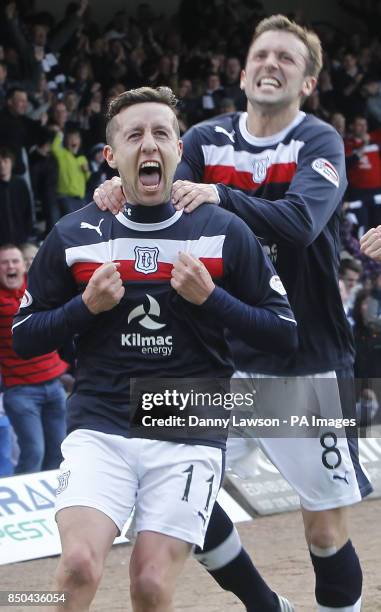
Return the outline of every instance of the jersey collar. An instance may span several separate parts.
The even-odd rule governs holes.
[[[280,131],[276,133],[269,136],[263,137],[256,137],[250,134],[247,129],[247,112],[242,113],[239,119],[239,129],[243,138],[250,144],[256,146],[262,147],[276,144],[282,141],[290,131],[302,122],[306,115],[303,111],[299,111],[297,115],[290,124]]]
[[[120,212],[115,218],[122,224],[127,227],[136,231],[156,231],[169,227],[179,219],[183,213],[183,210],[176,211],[172,203],[168,202],[154,206],[130,205],[126,203],[124,212]]]

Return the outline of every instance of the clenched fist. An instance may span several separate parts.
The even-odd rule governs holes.
[[[107,262],[96,269],[91,277],[85,290],[82,295],[83,301],[92,314],[98,314],[112,309],[120,302],[125,292],[121,277],[118,271],[119,263]]]
[[[381,224],[378,227],[372,228],[365,234],[360,238],[361,250],[364,254],[373,259],[381,262]]]
[[[182,298],[196,305],[200,305],[204,303],[216,287],[209,272],[201,261],[188,253],[179,253],[179,258],[175,263],[172,270],[171,285]]]

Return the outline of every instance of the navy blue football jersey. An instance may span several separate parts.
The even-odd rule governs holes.
[[[293,375],[323,372],[347,367],[353,363],[353,350],[352,335],[343,308],[338,286],[339,242],[339,218],[341,202],[346,187],[345,160],[342,140],[332,126],[300,111],[294,121],[284,130],[271,136],[262,138],[253,137],[246,128],[247,113],[234,113],[217,117],[193,127],[184,135],[184,153],[175,178],[216,184],[221,201],[220,206],[235,213],[244,220],[258,237],[274,265],[285,287],[298,324],[299,350],[291,355],[271,354],[255,350],[239,339],[232,338],[232,348],[237,369],[275,375]]]
[[[76,347],[77,366],[74,391],[69,400],[69,429],[85,428],[129,436],[129,408],[130,378],[206,378],[211,380],[231,377],[233,366],[223,329],[233,327],[235,334],[250,338],[251,345],[272,351],[286,350],[295,346],[296,326],[284,289],[273,267],[249,228],[237,216],[215,207],[202,206],[192,215],[183,214],[168,203],[153,207],[131,206],[117,216],[103,213],[93,203],[63,218],[54,228],[41,247],[30,270],[28,288],[13,327],[14,347],[24,358],[59,347],[72,334],[77,334]],[[170,285],[171,271],[180,251],[189,253],[203,261],[217,287],[203,305],[197,306],[183,299]],[[82,301],[81,294],[96,268],[108,261],[119,262],[119,269],[126,291],[120,303],[109,311],[93,316]],[[221,444],[221,440],[211,437],[206,444]],[[165,430],[160,437],[166,439]]]

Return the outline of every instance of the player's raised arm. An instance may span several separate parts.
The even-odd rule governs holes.
[[[278,200],[270,200],[250,195],[241,190],[232,188],[220,183],[216,185],[190,182],[189,180],[177,180],[174,184],[172,195],[175,208],[189,213],[205,202],[218,205],[238,215],[259,235],[272,236],[295,245],[307,246],[318,236],[339,204],[346,187],[345,167],[342,146],[334,132],[328,130],[325,139],[319,136],[320,144],[314,151],[315,143],[306,143],[296,174],[285,196]],[[317,167],[324,163],[327,167],[326,174]],[[323,159],[323,155],[329,159]]]

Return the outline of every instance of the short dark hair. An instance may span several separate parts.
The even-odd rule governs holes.
[[[36,137],[36,142],[37,146],[42,146],[49,143],[50,144],[52,143],[55,137],[55,132],[54,132],[50,129],[44,126],[42,126],[38,129]]]
[[[80,127],[72,123],[66,126],[65,125],[65,129],[64,133],[65,137],[72,134],[78,134],[82,137],[82,133]]]
[[[160,103],[169,107],[174,112],[174,117],[173,126],[178,137],[180,136],[180,132],[177,119],[175,114],[175,110],[178,102],[176,97],[172,90],[168,87],[163,86],[154,88],[144,86],[139,88],[126,91],[120,94],[109,102],[105,117],[106,119],[106,142],[110,145],[112,140],[114,131],[112,125],[113,118],[120,113],[122,109],[138,104],[148,102]]]
[[[350,270],[357,273],[361,275],[362,271],[362,267],[361,262],[355,259],[345,258],[341,260],[339,268],[339,276],[342,277],[348,269],[349,270]]]
[[[81,129],[75,125],[71,124],[71,125],[65,127],[65,129],[63,139],[63,146],[66,147],[67,145],[68,140],[69,136],[73,135],[77,135],[79,136],[81,140],[81,145],[82,143],[82,136]]]
[[[9,147],[5,145],[1,145],[0,148],[0,158],[3,159],[10,159],[12,163],[12,167],[14,165],[15,161],[15,154],[13,150]]]
[[[7,250],[15,249],[19,250],[22,255],[21,250],[19,246],[13,243],[3,243],[5,244],[0,244],[0,252]]]
[[[14,94],[17,92],[21,92],[27,94],[27,90],[21,86],[13,86],[15,87],[11,87],[6,93],[6,99],[7,101],[13,98]]]

